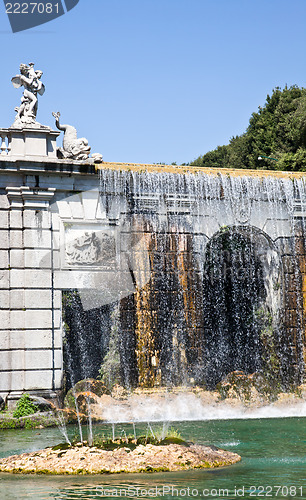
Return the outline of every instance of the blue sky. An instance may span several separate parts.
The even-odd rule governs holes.
[[[42,80],[46,86],[46,94],[40,98],[38,120],[45,125],[55,126],[51,111],[61,111],[63,122],[77,126],[79,136],[87,136],[93,151],[102,153],[105,161],[152,163],[188,162],[219,145],[226,144],[232,136],[244,132],[252,112],[265,102],[266,96],[276,86],[293,85],[306,86],[306,0],[161,0],[80,0],[78,5],[67,14],[40,27],[15,34],[11,32],[3,3],[0,3],[0,35],[2,67],[0,75],[1,109],[0,127],[10,126],[14,118],[14,107],[20,104],[21,90],[14,89],[10,82],[11,77],[18,73],[20,62],[34,62],[44,73]]]

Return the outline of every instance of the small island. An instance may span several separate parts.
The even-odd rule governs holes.
[[[95,443],[91,446],[86,443],[62,444],[39,451],[6,457],[0,460],[0,472],[31,474],[63,474],[67,475],[98,474],[167,472],[194,469],[213,468],[231,465],[242,459],[238,454],[223,450],[213,446],[205,446],[184,441],[180,439],[166,439],[160,441],[141,443],[141,439],[136,440],[128,439],[124,442],[120,440],[115,441],[109,440]]]

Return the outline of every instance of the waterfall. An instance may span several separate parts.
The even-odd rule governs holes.
[[[305,355],[306,268],[305,235],[306,196],[304,180],[285,177],[261,176],[214,175],[203,173],[138,172],[100,169],[100,192],[108,226],[114,231],[117,246],[116,277],[108,287],[118,288],[109,305],[94,309],[90,312],[93,324],[87,319],[78,333],[85,343],[86,373],[74,371],[75,377],[97,377],[111,342],[112,323],[116,322],[117,339],[121,384],[129,388],[135,386],[145,387],[189,385],[200,385],[213,390],[230,372],[239,371],[247,375],[258,374],[272,385],[287,389],[304,381]],[[70,331],[74,331],[75,313],[80,315],[81,307],[79,303],[74,314],[68,306],[68,320]],[[118,307],[118,315],[110,314],[114,307]],[[124,287],[128,281],[134,287]]]

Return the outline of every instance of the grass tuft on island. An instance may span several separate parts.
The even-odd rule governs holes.
[[[96,438],[91,446],[86,442],[63,443],[40,451],[7,457],[0,460],[0,472],[31,474],[101,474],[155,472],[177,471],[192,469],[212,468],[230,465],[242,460],[238,454],[223,450],[213,446],[204,446],[185,441],[177,436],[168,436],[161,439],[150,436],[141,436],[136,439],[128,436],[124,439],[113,439]]]

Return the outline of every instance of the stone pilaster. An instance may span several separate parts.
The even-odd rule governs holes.
[[[7,209],[2,211],[2,219],[7,213],[8,237],[7,250],[2,250],[2,265],[7,267],[2,271],[7,273],[3,278],[2,299],[5,306],[2,310],[3,320],[0,327],[1,370],[0,392],[8,391],[12,399],[21,391],[33,391],[46,394],[60,388],[62,361],[60,326],[60,297],[53,292],[53,266],[52,249],[53,243],[51,214],[48,209],[55,192],[55,188],[41,189],[34,189],[27,186],[7,187]]]

